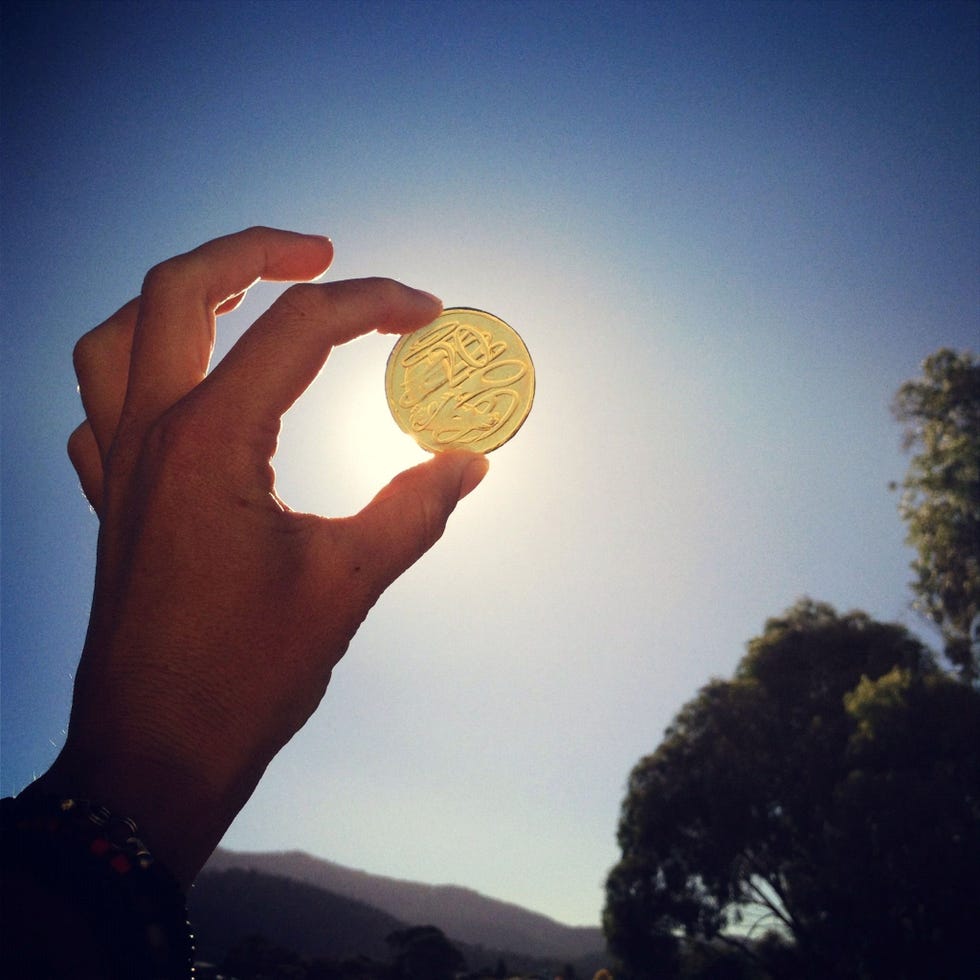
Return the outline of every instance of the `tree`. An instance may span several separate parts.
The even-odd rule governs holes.
[[[610,947],[631,980],[690,975],[692,945],[728,944],[753,975],[801,978],[958,977],[980,954],[973,918],[980,899],[980,776],[975,757],[980,738],[980,692],[940,673],[929,651],[900,626],[877,623],[861,612],[840,616],[829,606],[805,600],[766,624],[762,636],[751,641],[732,681],[712,680],[679,712],[656,751],[639,762],[631,774],[618,834],[623,856],[608,878],[604,923]]]
[[[903,483],[899,510],[908,530],[908,542],[918,554],[913,562],[915,606],[941,629],[946,655],[966,681],[978,679],[977,653],[970,644],[970,627],[980,612],[980,364],[973,354],[941,349],[924,361],[920,378],[903,383],[896,396],[892,411],[904,427],[904,449],[915,451]]]
[[[395,952],[394,975],[405,980],[449,980],[466,965],[464,957],[439,929],[433,926],[416,926],[401,930],[390,933],[386,940]]]
[[[281,980],[306,978],[306,970],[300,957],[295,953],[269,941],[263,936],[251,935],[238,942],[228,953],[224,960],[223,969],[230,975],[246,980],[267,980],[272,977]]]

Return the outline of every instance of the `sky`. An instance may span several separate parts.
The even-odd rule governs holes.
[[[2,331],[2,711],[0,791],[13,794],[46,768],[62,743],[89,604],[97,527],[63,449],[82,412],[70,361],[74,340],[133,296],[150,265],[214,237],[257,223],[331,235],[337,252],[328,280],[382,274],[500,316],[521,332],[537,367],[536,405],[518,436],[492,455],[489,477],[457,510],[441,543],[389,590],[357,635],[318,712],[278,757],[223,842],[238,850],[300,849],[354,868],[422,882],[461,884],[574,924],[598,924],[628,773],[708,679],[731,676],[749,639],[802,595],[921,629],[909,606],[910,557],[890,484],[908,465],[889,406],[896,389],[938,347],[980,347],[980,7],[977,3],[281,2],[3,4],[0,160]],[[392,339],[371,335],[335,351],[322,375],[286,418],[276,466],[279,495],[294,508],[331,515],[353,513],[395,473],[425,456],[388,416],[382,379]],[[283,288],[260,283],[239,310],[219,321],[218,357]]]

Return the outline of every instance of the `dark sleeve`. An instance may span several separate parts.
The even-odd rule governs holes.
[[[130,821],[120,821],[84,801],[27,798],[0,802],[0,869],[0,919],[3,933],[0,954],[3,976],[31,978],[145,978],[149,980],[185,980],[193,975],[193,951],[183,895],[175,880],[143,848]]]

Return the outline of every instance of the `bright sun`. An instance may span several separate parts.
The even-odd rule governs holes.
[[[279,495],[292,508],[339,517],[356,512],[397,473],[430,457],[397,425],[388,408],[383,384],[388,353],[398,338],[372,333],[333,350],[320,377],[284,418],[280,447],[275,462]]]

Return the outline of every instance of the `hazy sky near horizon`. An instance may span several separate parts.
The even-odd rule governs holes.
[[[537,404],[517,439],[493,455],[487,481],[458,508],[441,543],[384,596],[355,640],[317,714],[276,760],[224,842],[236,849],[300,849],[356,868],[425,882],[462,884],[575,924],[597,924],[627,775],[684,703],[713,676],[730,676],[749,638],[802,594],[912,625],[904,533],[888,483],[906,470],[889,404],[896,388],[939,346],[977,349],[980,330],[980,77],[977,3],[348,2],[4,3],[2,29],[2,714],[1,792],[14,793],[49,764],[62,740],[87,616],[97,528],[63,450],[81,412],[70,361],[74,340],[134,295],[148,266],[215,236],[259,223],[331,235],[337,254],[328,279],[384,274],[503,317],[523,334],[537,366]],[[371,336],[340,349],[285,423],[277,467],[280,494],[294,509],[352,513],[398,470],[424,457],[387,416],[382,379],[391,339]],[[219,355],[280,290],[264,284],[219,325]]]

